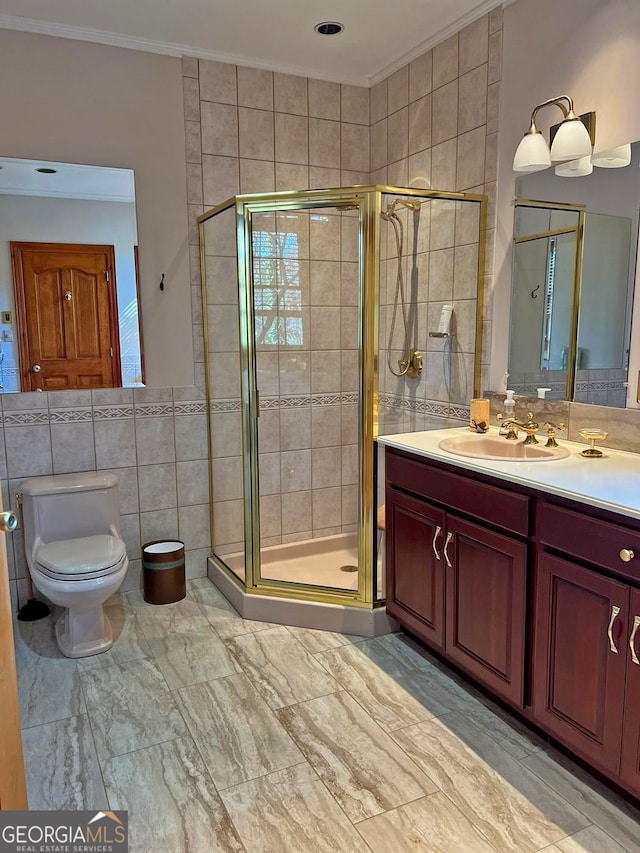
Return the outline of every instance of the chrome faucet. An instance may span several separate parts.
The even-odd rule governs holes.
[[[522,424],[518,422],[512,417],[504,419],[504,425],[507,426],[508,432],[506,436],[506,440],[518,440],[518,430],[522,430],[526,433],[526,437],[523,442],[525,445],[538,444],[535,434],[539,428],[539,424],[533,420],[533,413],[528,411],[527,416],[528,419],[526,423]],[[504,416],[498,413],[497,420],[502,421]]]

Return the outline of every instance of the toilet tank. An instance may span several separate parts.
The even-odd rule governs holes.
[[[117,477],[110,473],[84,473],[59,475],[32,478],[22,481],[24,533],[27,546],[37,538],[45,543],[112,532],[119,535],[119,508],[117,484]]]

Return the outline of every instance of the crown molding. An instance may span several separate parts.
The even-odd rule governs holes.
[[[497,7],[509,5],[517,0],[485,0],[482,4],[467,13],[441,29],[392,62],[382,68],[375,75],[370,75],[366,85],[371,87],[385,79],[393,73],[436,46]]]
[[[176,57],[185,56],[237,65],[339,83],[368,87],[370,84],[367,76],[345,77],[316,69],[283,64],[275,64],[249,57],[202,49],[178,43],[166,42],[95,29],[60,24],[4,14],[0,14],[0,29],[7,29],[76,40]]]

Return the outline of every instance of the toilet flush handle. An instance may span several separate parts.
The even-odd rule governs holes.
[[[10,533],[16,530],[18,526],[18,518],[16,513],[11,511],[5,511],[0,514],[0,531],[6,533]]]

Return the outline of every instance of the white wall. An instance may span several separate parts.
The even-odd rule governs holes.
[[[147,383],[152,386],[191,385],[193,381],[193,358],[191,324],[191,298],[187,235],[186,174],[181,61],[175,58],[71,40],[0,29],[0,114],[2,118],[2,156],[47,160],[134,169],[138,219],[141,292]],[[164,272],[166,285],[162,294],[157,286]]]
[[[491,387],[499,388],[507,363],[513,221],[512,199],[515,193],[515,174],[512,170],[513,153],[528,125],[533,106],[547,98],[566,93],[573,97],[579,112],[595,110],[597,114],[596,150],[604,150],[623,143],[640,139],[640,113],[637,102],[637,82],[640,77],[640,4],[633,0],[532,0],[520,0],[504,9],[503,32],[503,68],[499,109],[497,227],[494,267],[493,332],[491,359]],[[543,132],[560,118],[560,112],[549,108],[539,114],[539,126]]]

